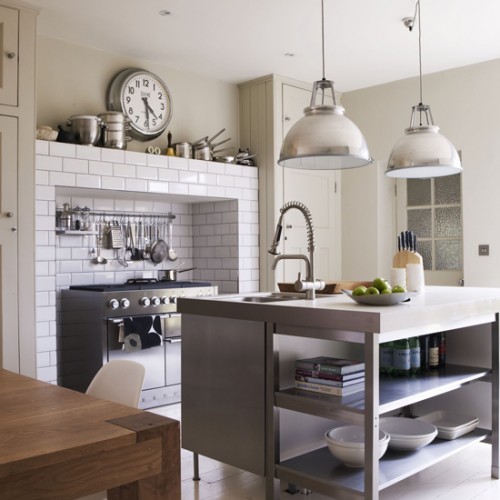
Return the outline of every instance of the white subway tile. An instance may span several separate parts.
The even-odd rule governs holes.
[[[205,186],[194,184],[189,184],[189,187],[188,194],[192,196],[206,196],[208,195],[208,191],[207,186]]]
[[[158,179],[163,181],[167,181],[178,182],[179,180],[179,172],[178,170],[168,169],[159,169],[158,172]]]
[[[187,184],[186,184],[171,182],[169,185],[169,192],[173,194],[185,194],[185,195],[189,194],[189,188]]]
[[[201,172],[200,174],[199,172],[199,182],[200,184],[209,185],[216,185],[217,183],[217,175],[212,173],[205,173]]]
[[[35,143],[35,151],[37,155],[48,155],[49,153],[49,141],[36,140]]]
[[[134,165],[118,163],[114,163],[116,164],[113,164],[113,170],[114,176],[135,178],[136,176],[136,166]]]
[[[115,177],[103,176],[101,179],[101,186],[103,189],[116,190],[123,191],[125,188],[125,178]]]
[[[222,198],[226,197],[226,189],[225,187],[217,186],[208,186],[207,193],[208,196]]]
[[[64,260],[58,262],[58,271],[61,273],[75,273],[82,272],[82,262],[78,260]]]
[[[37,200],[39,201],[35,201],[35,214],[38,215],[48,215],[49,213],[49,202],[46,200]],[[38,226],[37,229],[39,229]]]
[[[52,306],[47,306],[45,307],[36,307],[36,321],[42,321],[40,322],[55,320],[56,316],[56,308]]]
[[[180,182],[191,183],[197,183],[198,181],[198,174],[197,172],[187,171],[180,171],[179,174],[179,180]]]
[[[216,162],[211,162],[208,166],[207,170],[209,173],[218,174],[224,174],[225,172],[225,164]]]
[[[234,178],[233,176],[223,175],[218,175],[217,178],[217,185],[227,187],[233,187],[234,185]]]
[[[158,193],[167,194],[170,192],[169,187],[169,183],[167,182],[155,181],[150,181],[147,183],[148,189],[147,187],[148,192],[153,193]]]
[[[124,150],[109,148],[101,148],[101,160],[106,162],[115,163],[125,163],[125,152]]]
[[[62,171],[63,167],[63,157],[45,156],[37,156],[36,159],[36,170],[58,171]]]
[[[36,260],[39,261],[55,260],[55,257],[56,251],[55,247],[49,246],[40,246],[35,249]]]
[[[47,231],[36,231],[35,234],[35,241],[36,245],[48,245],[49,243],[49,232]]]
[[[146,155],[147,165],[157,167],[168,168],[169,162],[168,157],[165,155],[148,154]]]
[[[147,192],[148,183],[146,180],[136,179],[132,179],[128,178],[126,179],[125,180],[125,189],[129,191]]]
[[[113,164],[108,162],[98,161],[88,161],[88,173],[94,175],[109,176],[113,176]]]
[[[193,160],[177,157],[168,157],[168,165],[170,169],[183,170],[188,170],[189,168],[189,162]]]
[[[49,154],[52,156],[57,156],[69,158],[76,158],[76,145],[74,144],[54,142],[50,142],[49,147]]]
[[[50,353],[48,352],[44,352],[40,353],[37,353],[37,358],[36,356],[37,362],[37,367],[40,368],[50,366]]]
[[[40,215],[36,215],[36,228],[37,230],[41,230],[54,231],[55,229],[55,218],[52,216],[47,215],[47,216]]]
[[[84,145],[76,145],[76,157],[79,158],[89,160],[101,160],[101,152],[103,148]]]
[[[52,383],[56,383],[57,379],[57,367],[55,366],[52,366],[48,367],[39,367],[37,370],[37,379],[44,382]]]
[[[149,179],[154,180],[158,179],[158,169],[153,167],[147,166],[138,166],[136,170],[137,172],[137,177],[141,179]]]
[[[243,197],[242,192],[243,194],[243,189],[241,188],[237,188],[227,187],[226,190],[226,196],[230,198],[239,199]]]
[[[49,175],[48,171],[40,170],[36,170],[35,177],[35,181],[36,185],[49,185]]]
[[[196,172],[207,172],[208,168],[207,166],[208,162],[203,160],[190,159],[188,163],[188,166],[189,170]]]
[[[129,164],[138,165],[147,165],[147,154],[133,151],[125,151],[125,163]]]
[[[74,187],[76,186],[76,174],[72,173],[50,172],[49,181],[51,186],[55,186]]]

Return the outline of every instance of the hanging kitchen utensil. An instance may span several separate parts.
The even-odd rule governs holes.
[[[178,257],[176,252],[173,247],[173,224],[172,219],[170,219],[168,225],[168,247],[169,247],[167,255],[168,260],[172,261],[176,261]]]
[[[123,237],[121,229],[119,224],[117,220],[113,220],[111,228],[111,248],[116,249],[122,248],[124,244],[123,241]]]
[[[168,246],[166,242],[161,238],[159,232],[160,230],[158,222],[157,220],[156,224],[156,239],[155,243],[151,246],[151,261],[156,264],[160,263],[166,258],[168,251]]]
[[[98,223],[98,232],[96,236],[96,243],[97,255],[90,261],[94,264],[103,264],[101,265],[107,264],[107,259],[101,256],[100,254],[102,242],[103,233],[102,230],[102,223]]]
[[[149,260],[151,256],[151,223],[143,225],[144,237],[144,247],[142,251],[141,252],[141,258],[144,260]]]
[[[131,260],[136,261],[141,259],[140,252],[137,244],[138,240],[137,223],[132,223],[131,226],[131,235],[132,233],[131,246],[132,250],[131,251]]]
[[[127,262],[132,260],[132,235],[131,222],[129,221],[127,222],[126,231],[126,243],[125,245],[126,249],[125,253],[124,258]]]

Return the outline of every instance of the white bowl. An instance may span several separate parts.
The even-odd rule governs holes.
[[[380,428],[390,435],[390,448],[400,450],[416,450],[432,442],[438,433],[437,429],[433,424],[419,420],[401,417],[385,417],[380,419]]]
[[[364,430],[361,426],[351,425],[333,428],[325,433],[325,440],[329,449],[333,456],[346,465],[352,467],[364,467],[365,457]],[[387,450],[388,445],[391,437],[385,432],[381,430],[379,432],[379,459],[383,456]]]

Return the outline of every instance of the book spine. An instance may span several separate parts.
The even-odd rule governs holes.
[[[297,375],[321,379],[337,381],[343,381],[359,379],[364,378],[364,370],[356,372],[349,374],[334,374],[313,370],[308,370],[296,368],[295,373]]]
[[[295,368],[307,370],[318,371],[329,374],[341,375],[363,370],[365,368],[364,364],[343,366],[336,366],[331,364],[325,363],[315,363],[303,360],[295,360]]]
[[[349,387],[347,392],[344,388],[330,386],[326,385],[303,382],[296,380],[295,383],[295,387],[299,389],[305,390],[327,394],[337,396],[341,396],[347,393],[358,392],[354,391]],[[362,384],[358,391],[362,391],[364,387],[364,384]]]
[[[364,377],[348,381],[342,381],[332,380],[321,378],[311,377],[295,374],[295,380],[303,382],[307,382],[309,383],[325,385],[335,387],[348,387],[360,383],[364,383]]]

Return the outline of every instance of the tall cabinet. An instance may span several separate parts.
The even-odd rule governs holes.
[[[34,204],[35,110],[35,73],[36,11],[23,2],[0,1],[0,220],[0,367],[36,377],[35,300],[34,292],[35,260]]]
[[[259,170],[260,286],[262,290],[274,290],[278,281],[295,281],[301,264],[298,260],[281,261],[275,272],[271,270],[273,257],[267,253],[273,239],[280,208],[287,202],[294,200],[304,203],[311,211],[315,233],[315,276],[326,280],[338,278],[340,274],[341,243],[340,234],[340,175],[335,171],[307,171],[296,169],[286,169],[278,165],[280,149],[286,133],[303,115],[303,110],[310,105],[312,84],[298,81],[275,75],[271,75],[240,84],[240,143],[242,148],[248,148],[257,155],[256,160]],[[284,231],[280,252],[307,254],[307,245],[305,220],[298,210],[292,210],[286,214]]]

